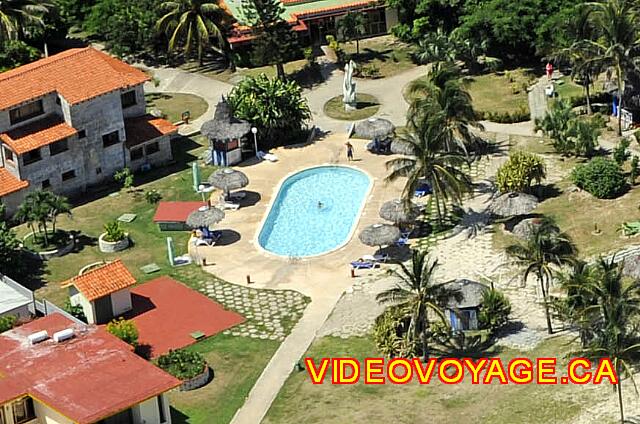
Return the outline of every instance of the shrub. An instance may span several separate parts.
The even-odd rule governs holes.
[[[487,329],[494,331],[504,326],[508,322],[511,311],[511,304],[507,297],[501,292],[493,288],[484,291],[482,298],[482,302],[478,316],[478,321],[480,328]]]
[[[357,68],[355,74],[360,77],[374,79],[381,77],[380,69],[377,65],[372,63],[368,65],[363,65]]]
[[[630,184],[635,186],[635,182],[638,175],[639,170],[640,172],[639,165],[640,160],[637,155],[633,155],[630,165],[630,171],[629,176]]]
[[[17,317],[13,315],[6,315],[8,316],[4,316],[0,317],[0,333],[7,331],[13,328],[15,325],[17,321]]]
[[[103,239],[108,242],[117,242],[123,240],[126,236],[125,232],[117,221],[113,221],[105,224],[104,227],[105,231],[105,235]]]
[[[484,120],[488,120],[492,122],[501,123],[515,123],[522,122],[526,121],[530,119],[530,113],[527,107],[522,106],[518,109],[511,112],[478,112],[478,119]]]
[[[615,162],[620,166],[624,164],[630,156],[630,154],[627,149],[630,145],[630,138],[622,138],[613,150],[612,155]]]
[[[634,136],[636,140],[636,142],[640,144],[640,129],[634,132]]]
[[[419,347],[406,336],[410,321],[410,316],[404,308],[400,306],[389,306],[381,315],[376,318],[374,325],[374,333],[373,335],[378,351],[388,357],[397,357],[395,356],[406,357],[417,356],[420,352]]]
[[[19,40],[8,40],[0,45],[0,71],[14,68],[34,61],[40,58],[40,52],[35,48],[30,46],[24,42]]]
[[[580,117],[573,111],[570,103],[565,100],[561,100],[554,103],[550,112],[541,120],[536,120],[536,131],[540,130],[550,139],[555,150],[559,153],[566,155],[583,156],[588,157],[592,156],[598,144],[598,137],[600,136],[601,122],[596,118],[589,119]]]
[[[126,320],[122,317],[117,320],[113,320],[107,324],[107,331],[118,338],[134,347],[138,346],[138,338],[139,336],[137,328],[134,322],[130,320]]]
[[[195,377],[203,372],[207,364],[203,356],[198,353],[185,350],[171,350],[169,353],[159,356],[156,362],[159,367],[180,380],[185,380]]]
[[[116,172],[114,175],[114,180],[121,183],[123,188],[127,190],[133,186],[133,175],[131,171],[127,166],[121,170]]]
[[[615,162],[607,158],[599,157],[593,159],[588,163],[576,166],[572,172],[571,177],[576,186],[587,191],[598,198],[607,199],[616,197],[624,192],[626,188],[625,178],[619,165]]]
[[[512,154],[507,162],[502,165],[499,169],[496,176],[496,181],[498,188],[502,193],[513,192],[526,192],[530,190],[533,181],[539,184],[546,175],[545,165],[543,159],[535,154],[520,151]]]
[[[64,310],[68,313],[76,318],[81,320],[85,322],[87,322],[86,317],[84,313],[84,311],[81,305],[72,305],[69,299],[67,299],[63,307]]]
[[[157,190],[153,189],[154,190],[149,190],[145,192],[145,198],[148,204],[157,204],[162,198],[162,196]]]

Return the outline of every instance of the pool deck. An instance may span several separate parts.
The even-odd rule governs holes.
[[[374,155],[365,150],[366,140],[353,140],[355,161],[347,162],[345,148],[346,134],[332,134],[307,146],[280,148],[273,151],[279,158],[278,162],[243,163],[239,168],[250,178],[245,202],[252,204],[235,211],[228,211],[219,227],[224,234],[220,244],[212,247],[198,247],[198,256],[206,258],[208,265],[204,269],[229,282],[245,285],[249,275],[252,287],[260,288],[296,290],[310,297],[311,301],[304,314],[275,353],[252,389],[243,406],[238,410],[231,424],[255,424],[261,422],[294,366],[312,343],[318,331],[331,313],[345,289],[355,282],[350,275],[350,261],[374,252],[375,248],[362,244],[357,236],[364,226],[383,221],[378,215],[380,206],[386,201],[398,197],[402,189],[402,181],[387,185],[384,181],[386,174],[385,162],[391,157]],[[330,253],[312,258],[291,260],[270,254],[261,249],[255,241],[268,210],[282,180],[292,173],[311,167],[325,164],[353,166],[369,174],[373,182],[373,186],[367,198],[360,218],[350,240],[342,247]],[[359,277],[380,270],[356,272]]]
[[[379,208],[385,201],[399,197],[402,187],[402,182],[387,184],[383,181],[386,175],[385,162],[391,157],[370,154],[365,148],[365,140],[351,140],[355,148],[355,161],[347,162],[345,148],[346,134],[335,134],[308,146],[296,148],[280,148],[274,151],[279,158],[278,162],[246,162],[239,167],[248,177],[250,182],[245,189],[249,194],[248,199],[258,200],[252,205],[244,206],[235,211],[226,211],[225,219],[219,224],[218,229],[227,230],[220,244],[212,247],[198,247],[196,255],[207,260],[206,270],[232,283],[245,284],[249,275],[254,288],[293,289],[312,297],[319,291],[326,291],[328,281],[342,291],[351,284],[349,262],[367,254],[371,254],[377,249],[362,244],[357,236],[364,226],[378,222],[384,222],[378,215]],[[372,179],[373,184],[354,232],[346,245],[330,253],[306,259],[294,259],[284,258],[264,251],[256,241],[264,219],[283,179],[292,174],[307,168],[324,164],[353,166],[367,173]],[[357,271],[359,275],[367,271]]]

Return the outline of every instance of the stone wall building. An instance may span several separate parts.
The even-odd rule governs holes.
[[[164,164],[172,159],[170,140],[178,128],[167,121],[147,115],[143,84],[150,79],[145,73],[91,47],[70,50],[0,74],[0,201],[6,205],[9,214],[13,213],[29,190],[48,189],[67,196],[77,195],[112,178],[114,173],[127,166],[134,171]]]

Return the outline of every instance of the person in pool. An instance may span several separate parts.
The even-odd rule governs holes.
[[[348,161],[352,161],[353,159],[353,145],[349,142],[348,142],[345,144],[347,149],[347,157]]]
[[[318,201],[318,207],[319,209],[323,208],[324,205],[323,204],[321,201]]]

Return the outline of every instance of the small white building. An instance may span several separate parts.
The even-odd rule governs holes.
[[[69,287],[70,293],[70,301],[73,306],[81,305],[89,324],[104,324],[132,309],[130,287],[136,284],[136,280],[124,265],[120,259],[92,269],[63,283],[63,287]]]
[[[13,283],[0,276],[0,317],[13,315],[20,319],[28,319],[31,315],[29,305],[33,304],[33,294],[27,289],[18,285],[17,283]]]

